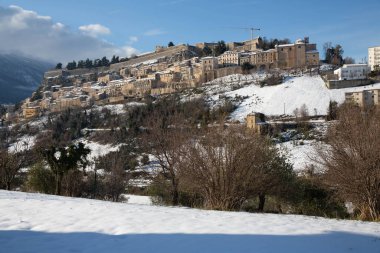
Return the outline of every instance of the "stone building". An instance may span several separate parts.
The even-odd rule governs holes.
[[[204,72],[216,69],[218,68],[218,58],[216,57],[203,57],[205,58],[201,58],[201,67],[203,72]]]
[[[271,50],[263,51],[257,51],[252,53],[250,59],[250,63],[258,69],[269,69],[277,67],[277,50],[275,49],[269,49]]]
[[[233,51],[241,52],[254,51],[261,49],[262,49],[262,39],[259,37],[254,39],[242,42],[231,42],[226,44],[228,49],[228,50]]]
[[[280,45],[276,46],[277,54],[277,64],[278,68],[284,69],[301,68],[309,66],[315,66],[319,64],[319,54],[316,48],[316,44],[310,44],[307,38],[304,40],[298,40],[293,44],[288,44]]]
[[[265,120],[265,115],[261,113],[253,113],[247,115],[246,120],[247,128],[251,130],[255,133],[263,134],[263,133],[267,132],[268,128],[268,125]]]

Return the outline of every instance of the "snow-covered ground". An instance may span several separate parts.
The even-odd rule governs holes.
[[[24,151],[29,150],[35,145],[36,137],[36,136],[25,135],[19,138],[18,138],[16,142],[11,144],[8,149],[8,151],[12,153]]]
[[[206,94],[210,96],[211,101],[219,101],[221,95],[227,97],[234,98],[238,96],[245,98],[235,111],[231,115],[232,120],[238,120],[242,122],[249,113],[256,112],[261,112],[267,115],[280,115],[284,114],[291,115],[296,108],[300,108],[304,103],[307,107],[310,115],[326,115],[328,106],[330,101],[337,101],[339,104],[344,102],[346,92],[359,91],[369,89],[380,89],[380,83],[372,85],[341,89],[328,89],[320,76],[311,76],[305,75],[298,77],[288,77],[285,82],[279,85],[259,87],[258,81],[263,79],[263,75],[233,75],[214,80],[209,87],[205,87]],[[236,89],[237,84],[245,84],[243,87]],[[231,86],[235,86],[232,91]]]
[[[36,252],[40,253],[51,252],[127,252],[140,253],[145,252],[166,253],[215,252],[219,253],[244,252],[282,252],[335,253],[346,252],[371,253],[380,251],[380,224],[355,221],[346,221],[303,216],[209,211],[185,208],[162,207],[121,203],[114,203],[92,200],[13,192],[0,191],[0,252]]]
[[[152,201],[150,197],[148,196],[142,196],[126,194],[122,194],[122,197],[126,200],[123,202],[125,202],[129,204],[148,205],[152,205]]]
[[[290,141],[279,144],[277,144],[278,147],[286,152],[289,159],[289,162],[293,164],[293,168],[295,172],[300,172],[305,171],[308,167],[312,166],[318,171],[322,171],[322,167],[318,161],[318,155],[317,151],[320,146],[328,148],[326,144],[312,140],[314,141]]]
[[[86,140],[88,139],[80,138],[82,139],[78,139],[77,142],[81,142],[86,145],[85,146],[85,147],[90,149],[91,151],[89,155],[88,156],[88,160],[90,161],[94,161],[96,158],[107,155],[109,153],[118,151],[123,144],[116,145],[106,144],[101,144],[97,142]]]

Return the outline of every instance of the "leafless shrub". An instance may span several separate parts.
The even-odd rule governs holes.
[[[342,106],[339,110],[338,116],[339,122],[330,128],[328,135],[328,143],[331,148],[319,150],[319,154],[322,164],[327,168],[326,177],[331,186],[337,189],[345,200],[353,202],[360,212],[360,218],[368,220],[380,220],[380,119],[380,111],[372,109],[367,110],[363,110],[358,107],[346,104]]]

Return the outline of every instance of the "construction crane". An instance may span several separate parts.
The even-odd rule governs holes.
[[[244,28],[238,27],[240,28],[234,28],[232,29],[237,29],[250,31],[251,35],[251,40],[253,40],[255,30],[256,31],[260,31],[260,29],[258,28],[254,28],[250,27],[248,28]]]

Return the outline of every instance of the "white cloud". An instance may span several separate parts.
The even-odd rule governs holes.
[[[160,29],[154,29],[150,30],[144,33],[145,36],[156,36],[166,34],[167,32]]]
[[[131,56],[140,54],[140,51],[130,46],[125,46],[122,48],[122,52],[129,57]]]
[[[98,37],[98,36],[111,34],[111,30],[108,28],[102,25],[98,24],[90,24],[88,25],[80,26],[79,29],[81,31],[85,34],[89,35],[93,37]]]
[[[138,40],[139,40],[137,36],[130,36],[129,39],[128,43],[131,44],[138,42]]]
[[[95,31],[99,34],[107,34],[109,29],[101,26],[93,26],[86,30],[94,32],[91,35],[78,31],[73,31],[63,24],[54,22],[52,18],[47,16],[41,16],[37,13],[17,6],[3,7],[0,6],[0,50],[3,52],[18,52],[54,62],[67,62],[73,60],[78,60],[88,58],[94,59],[104,56],[110,57],[117,54],[121,57],[130,56],[138,51],[134,48],[130,46],[118,47],[109,42],[97,38],[93,36]]]

